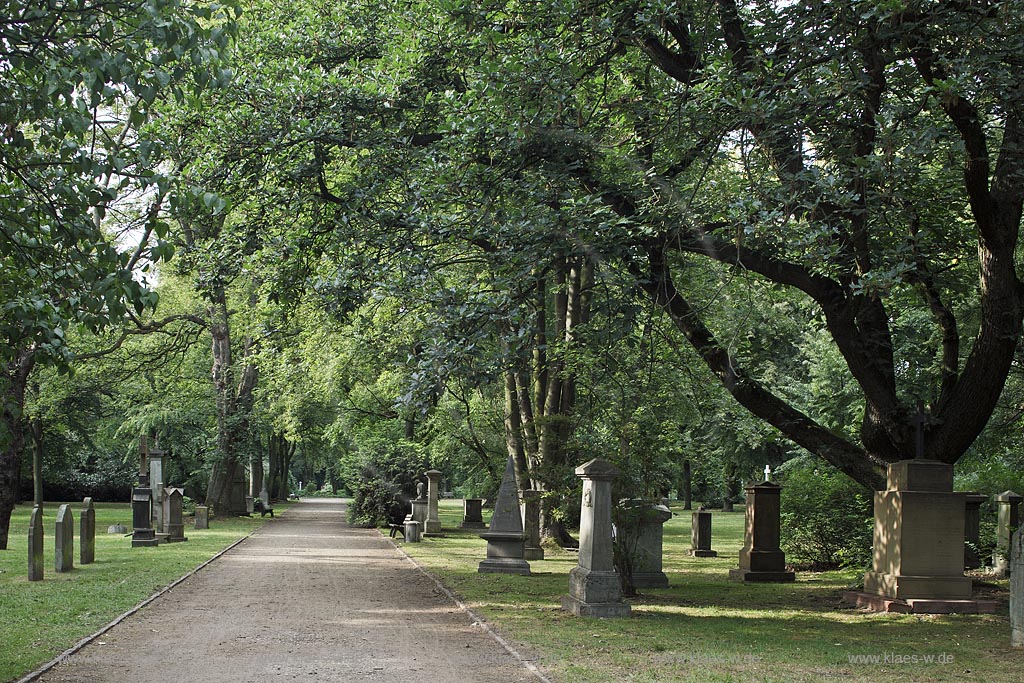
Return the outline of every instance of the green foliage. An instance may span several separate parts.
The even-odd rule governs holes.
[[[873,505],[870,493],[859,484],[835,469],[807,457],[790,460],[779,471],[783,489],[781,497],[781,544],[789,563],[798,568],[818,570],[842,567],[865,567],[870,562],[873,527]]]
[[[350,511],[350,522],[376,526],[391,519],[403,516],[408,507],[409,501],[415,498],[417,481],[422,481],[421,475],[427,468],[427,460],[421,445],[403,440],[392,442],[381,440],[366,439],[360,446],[358,451],[346,459],[343,477],[347,486],[353,493],[354,499]]]

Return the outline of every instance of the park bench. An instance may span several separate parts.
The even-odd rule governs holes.
[[[397,534],[401,534],[405,539],[404,526],[405,517],[402,508],[395,507],[388,515],[388,523],[390,531],[390,538],[395,538]]]
[[[268,505],[264,505],[261,500],[258,499],[254,501],[253,508],[255,512],[259,512],[262,518],[268,513],[273,519],[274,515],[274,511],[272,506]]]

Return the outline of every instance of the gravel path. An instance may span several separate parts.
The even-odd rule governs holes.
[[[106,633],[39,679],[50,683],[189,682],[361,681],[523,682],[536,680],[525,668],[476,625],[375,530],[348,528],[340,501],[311,499],[296,505],[258,530],[252,537]]]

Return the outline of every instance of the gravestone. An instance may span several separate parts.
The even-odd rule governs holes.
[[[80,564],[85,565],[95,562],[95,512],[92,497],[86,497],[83,501],[83,506],[80,512]]]
[[[1011,646],[1017,648],[1024,648],[1024,531],[1018,529],[1012,536],[1011,554],[1010,603]]]
[[[440,535],[442,530],[438,515],[439,486],[442,474],[439,470],[429,470],[424,473],[428,480],[427,501],[427,515],[423,529],[423,535],[427,537]]]
[[[248,515],[253,515],[255,508],[255,499],[251,496],[244,496],[245,514]]]
[[[403,536],[406,542],[421,542],[421,526],[419,522],[408,518],[404,523],[404,529]]]
[[[630,613],[630,606],[622,601],[620,579],[614,568],[611,509],[611,482],[618,474],[618,470],[606,460],[594,459],[576,468],[575,474],[583,480],[578,564],[570,571],[569,593],[562,596],[561,607],[577,616],[612,617],[627,617]]]
[[[31,513],[28,538],[28,581],[39,581],[44,579],[44,545],[43,512],[41,508],[36,505]]]
[[[464,519],[460,526],[462,528],[485,528],[486,526],[482,519],[482,508],[483,500],[478,498],[469,498],[464,500]]]
[[[426,500],[415,499],[411,501],[411,511],[409,518],[419,523],[421,531],[424,527],[427,519],[428,505]]]
[[[159,541],[153,528],[149,526],[151,520],[152,492],[148,485],[148,473],[140,476],[140,486],[133,489],[132,498],[133,524],[132,547],[148,547],[158,545]]]
[[[55,571],[59,573],[71,571],[74,566],[73,562],[74,546],[74,525],[73,514],[68,504],[62,504],[58,509],[55,527],[55,538],[54,542],[55,552]]]
[[[864,575],[864,591],[843,593],[848,603],[878,611],[921,613],[974,613],[995,611],[995,601],[971,600],[972,580],[963,574],[964,553],[966,494],[953,491],[953,466],[938,461],[915,459],[890,463],[887,474],[887,490],[876,492],[874,497],[875,519],[872,570]]]
[[[116,524],[108,526],[107,531],[108,534],[126,534],[128,531],[127,527],[120,523],[116,523]]]
[[[982,564],[978,551],[980,543],[980,506],[989,499],[986,495],[975,493],[967,493],[965,497],[965,534],[964,565],[965,569],[978,569]]]
[[[530,574],[530,566],[523,556],[525,535],[523,529],[518,490],[514,470],[513,460],[509,456],[488,530],[479,536],[487,541],[487,558],[478,564],[478,573],[504,573],[526,575]]]
[[[1012,535],[1020,525],[1020,517],[1019,510],[1021,501],[1024,501],[1023,497],[1009,490],[995,496],[998,514],[996,548],[993,557],[993,573],[999,576],[1005,576],[1009,575],[1011,555],[1011,543]]]
[[[687,553],[693,557],[717,557],[717,552],[712,549],[712,513],[702,508],[691,513],[691,548]]]
[[[757,582],[790,582],[795,580],[794,572],[786,570],[785,555],[780,546],[780,499],[781,487],[769,481],[765,481],[760,484],[746,488],[746,500],[744,545],[739,554],[739,568],[730,570],[729,578],[734,581]]]
[[[184,489],[180,488],[169,487],[164,489],[164,512],[163,517],[165,521],[165,526],[164,531],[167,535],[167,542],[183,542],[188,540],[183,533],[184,527],[182,513],[182,501]]]
[[[541,492],[536,490],[529,489],[522,491],[521,515],[522,513],[525,539],[524,544],[524,559],[530,561],[544,559],[544,551],[541,545],[540,526],[540,512]]]
[[[164,481],[163,466],[164,452],[156,446],[151,446],[148,452],[148,460],[149,482],[152,498],[151,512],[152,516],[152,527],[158,535],[162,533],[164,528],[163,509],[163,497]]]
[[[667,588],[669,584],[668,578],[663,571],[663,526],[673,515],[667,506],[637,500],[627,502],[634,507],[640,506],[638,512],[640,517],[635,528],[624,529],[626,546],[633,553],[633,585],[638,588]],[[637,534],[636,538],[632,537],[633,532]]]
[[[194,528],[198,530],[209,529],[209,508],[206,506],[197,505],[195,508],[194,521]]]

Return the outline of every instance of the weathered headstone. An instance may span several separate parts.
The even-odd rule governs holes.
[[[255,508],[255,499],[251,496],[244,496],[245,513],[248,515],[253,515]]]
[[[80,565],[92,564],[95,560],[95,512],[92,497],[86,497],[83,501],[83,506],[80,512],[80,537],[79,541],[80,549]]]
[[[1021,495],[1009,490],[995,496],[995,501],[997,505],[997,530],[996,547],[993,559],[993,572],[1000,576],[1007,576],[1010,570],[1011,550],[1011,539],[1013,534],[1020,526],[1020,504],[1024,499]]]
[[[159,541],[153,528],[149,526],[151,521],[152,492],[148,485],[148,473],[140,476],[140,486],[133,489],[132,498],[133,524],[132,547],[146,547],[158,545]]]
[[[207,529],[209,528],[209,508],[206,506],[197,505],[195,508],[194,523],[194,528],[198,530]]]
[[[62,504],[58,509],[55,527],[55,537],[54,541],[55,551],[55,571],[59,573],[71,571],[74,567],[73,559],[74,551],[74,523],[73,514],[68,504]]]
[[[874,493],[875,520],[872,570],[864,574],[864,592],[844,593],[846,602],[876,610],[921,613],[970,613],[995,611],[995,602],[971,599],[972,580],[963,574],[966,494],[953,491],[953,466],[946,463],[918,458],[891,463],[888,467],[887,490]]]
[[[411,501],[411,511],[409,518],[419,523],[421,532],[425,525],[427,519],[428,505],[426,499],[415,499]]]
[[[108,526],[107,531],[108,534],[126,534],[128,531],[127,527],[120,523],[116,523],[116,524]]]
[[[638,588],[667,588],[670,582],[663,570],[663,526],[673,515],[667,506],[637,500],[626,502],[639,509],[634,512],[640,516],[635,522],[620,530],[625,534],[624,540],[625,546],[631,552],[633,568],[632,577],[634,586]],[[634,539],[633,533],[637,534]]]
[[[164,491],[164,514],[165,526],[164,531],[167,535],[167,542],[183,542],[188,540],[183,533],[184,528],[182,512],[182,501],[184,490],[183,488],[167,487]]]
[[[162,533],[165,525],[163,517],[163,495],[164,483],[163,464],[164,452],[156,446],[149,447],[148,458],[149,484],[151,489],[152,501],[151,509],[152,521],[151,526],[158,535]]]
[[[439,486],[442,474],[439,470],[429,470],[424,473],[428,480],[427,501],[427,517],[424,523],[423,535],[428,537],[441,534],[442,529],[438,514],[438,508]]]
[[[505,573],[527,575],[531,572],[529,564],[523,557],[524,537],[518,492],[513,461],[509,456],[488,531],[479,535],[487,541],[487,558],[479,563],[478,573]]]
[[[736,581],[757,582],[788,582],[796,580],[794,572],[786,570],[785,555],[780,546],[780,500],[781,486],[765,480],[760,484],[746,488],[745,532],[744,545],[739,554],[739,568],[730,570],[729,578]]]
[[[1010,584],[1010,608],[1011,646],[1017,648],[1024,648],[1024,530],[1018,529],[1012,536],[1011,554],[1012,562]]]
[[[39,581],[44,579],[44,545],[43,512],[39,506],[33,508],[30,519],[28,539],[28,581]]]
[[[688,552],[691,557],[717,557],[717,552],[712,549],[712,512],[702,508],[691,513],[691,548]]]
[[[576,475],[583,479],[578,565],[570,571],[569,593],[562,596],[562,608],[578,616],[613,617],[624,617],[630,615],[630,606],[622,601],[620,579],[614,568],[611,508],[611,482],[618,474],[618,470],[604,459],[594,459],[575,469]]]
[[[522,513],[525,538],[524,545],[524,559],[530,561],[544,559],[544,551],[541,545],[540,522],[540,514],[541,492],[533,489],[527,489],[522,492],[521,514]]]
[[[404,523],[404,529],[403,536],[406,542],[412,543],[421,541],[421,526],[418,521],[411,519],[407,519]]]
[[[982,564],[978,551],[980,543],[980,506],[989,499],[986,495],[975,493],[967,493],[965,497],[965,534],[964,565],[965,569],[978,569]]]
[[[459,525],[463,528],[485,528],[486,526],[482,518],[482,506],[483,500],[478,498],[469,498],[464,500],[464,517],[463,522]]]

